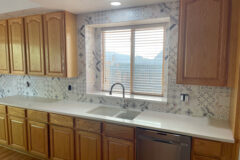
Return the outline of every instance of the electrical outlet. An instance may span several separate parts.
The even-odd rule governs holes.
[[[181,94],[181,101],[186,102],[186,104],[189,100],[189,94]]]

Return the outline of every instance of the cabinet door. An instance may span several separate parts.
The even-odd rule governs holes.
[[[8,144],[8,136],[7,129],[8,131],[7,126],[7,122],[6,115],[4,115],[0,114],[0,143],[3,144]]]
[[[24,25],[23,20],[22,18],[18,18],[16,19],[11,19],[8,21],[9,41],[10,56],[11,68],[11,73],[14,74],[21,74],[21,75],[26,73],[25,55],[25,51],[24,32]]]
[[[104,160],[134,160],[135,155],[134,150],[134,146],[133,142],[128,141],[114,138],[106,137],[104,137],[103,144],[103,154]]]
[[[46,14],[44,17],[44,22],[45,44],[46,64],[46,74],[49,76],[65,77],[66,75],[66,68],[65,64],[66,60],[66,53],[65,34],[65,30],[64,13],[62,12],[57,12],[59,13],[54,13]]]
[[[45,70],[44,69],[44,57],[43,38],[43,31],[42,16],[40,15],[36,15],[38,16],[30,16],[25,18],[25,30],[26,44],[27,62],[27,66],[28,74],[31,75],[44,75]]]
[[[8,34],[7,21],[5,20],[1,21],[0,22],[0,74],[3,74],[10,73],[9,57],[8,40]]]
[[[178,64],[177,83],[186,84],[207,85],[218,86],[222,86],[226,85],[227,77],[226,70],[227,72],[227,46],[228,28],[229,6],[229,0],[180,0],[180,24],[179,37],[178,60]]]
[[[73,129],[62,127],[61,127],[50,125],[50,135],[51,155],[51,159],[56,160],[74,160],[74,136]]]
[[[9,136],[9,138],[10,142],[9,142],[11,146],[17,149],[23,150],[27,150],[27,135],[26,120],[23,118],[18,118],[10,116],[11,117],[8,117]]]
[[[76,156],[77,160],[101,160],[101,136],[97,134],[86,132],[81,131],[77,131],[76,134]]]
[[[29,152],[38,156],[40,156],[44,158],[48,158],[48,126],[47,124],[30,121],[28,121],[28,140]]]

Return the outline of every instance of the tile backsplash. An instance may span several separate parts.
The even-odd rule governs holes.
[[[71,79],[61,78],[40,77],[28,76],[0,75],[0,97],[15,95],[20,95],[37,96],[58,99],[66,99],[94,103],[98,103],[114,105],[120,105],[122,99],[118,98],[86,95],[86,54],[92,54],[85,51],[85,25],[94,24],[100,24],[121,22],[125,21],[142,20],[146,19],[170,17],[169,34],[169,39],[168,54],[165,58],[168,62],[167,74],[168,74],[168,89],[167,93],[168,103],[166,104],[158,102],[153,102],[141,100],[127,100],[130,107],[135,108],[148,107],[149,110],[172,113],[189,115],[192,116],[204,116],[227,120],[229,112],[230,94],[231,90],[227,88],[221,87],[192,86],[190,85],[177,85],[176,82],[177,46],[178,42],[178,19],[179,1],[172,1],[174,2],[161,3],[157,5],[152,5],[140,7],[93,13],[78,15],[78,47],[79,77]],[[186,93],[190,95],[189,103],[183,103],[180,99],[180,93]],[[72,85],[72,90],[68,92],[68,86]],[[26,82],[30,82],[30,86],[28,88]],[[92,67],[97,67],[94,63]]]

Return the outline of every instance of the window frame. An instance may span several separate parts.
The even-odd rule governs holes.
[[[144,25],[134,25],[128,26],[110,27],[106,27],[101,29],[101,41],[102,39],[101,46],[102,47],[101,50],[102,54],[101,55],[102,62],[101,66],[102,66],[101,85],[101,90],[104,92],[110,92],[106,90],[104,90],[104,75],[105,53],[105,43],[104,39],[105,39],[104,35],[104,31],[122,30],[126,29],[130,29],[131,31],[131,42],[130,47],[131,45],[130,62],[130,82],[129,87],[130,85],[130,91],[128,92],[130,95],[153,96],[164,97],[164,93],[165,75],[165,62],[166,42],[166,37],[167,29],[166,31],[167,25],[166,21],[165,23],[150,24]],[[145,92],[134,92],[133,88],[134,82],[134,75],[135,49],[135,30],[138,29],[158,28],[159,27],[163,27],[164,32],[163,39],[163,52],[162,75],[162,93],[158,94]]]

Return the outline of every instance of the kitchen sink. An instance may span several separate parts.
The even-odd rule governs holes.
[[[128,111],[130,110],[127,111],[119,114],[115,117],[125,119],[132,120],[140,114],[142,112],[134,111]]]
[[[108,107],[103,106],[99,106],[101,107],[98,107],[86,113],[94,114],[97,115],[108,116],[112,117],[121,111],[121,109]]]
[[[142,112],[136,111],[126,110],[122,109],[109,107],[104,106],[100,106],[92,110],[86,113],[92,114],[106,116],[118,118],[130,120],[132,120],[140,114]]]

